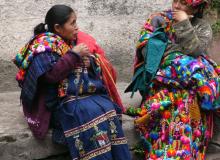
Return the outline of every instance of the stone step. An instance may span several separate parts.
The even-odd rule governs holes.
[[[68,160],[68,154],[64,154],[68,151],[65,147],[52,143],[51,136],[51,130],[47,135],[47,137],[43,140],[38,140],[33,137],[24,119],[19,99],[20,92],[8,92],[6,93],[0,93],[0,154],[0,160],[32,160],[36,159],[40,160]],[[137,142],[138,138],[138,134],[135,132],[133,122],[134,119],[131,117],[123,114],[123,126],[124,132],[128,140],[130,148]],[[128,83],[119,83],[117,87],[118,87],[122,99],[125,106],[139,106],[141,98],[139,94],[135,94],[134,98],[130,100],[130,94],[124,94],[123,92]],[[215,147],[207,155],[207,160],[220,160],[220,149]],[[133,156],[133,160],[139,160],[134,157]],[[215,140],[219,140],[218,138],[214,138]],[[134,154],[131,152],[132,155]]]
[[[0,104],[13,104],[17,105],[21,103],[20,102],[19,96],[20,98],[20,92],[16,91],[17,92],[8,92],[0,93]]]
[[[20,92],[6,92],[4,93],[0,93],[0,152],[0,160],[25,160],[40,159],[44,159],[50,156],[54,155],[58,155],[67,152],[66,148],[59,145],[53,144],[51,138],[51,130],[47,135],[47,137],[43,140],[38,140],[33,137],[29,129],[25,120],[22,112],[22,108],[20,104],[19,95],[20,97]],[[133,118],[125,115],[123,115],[123,128],[127,137],[128,137],[130,145],[133,145],[137,136],[134,130],[133,125]],[[126,83],[119,83],[118,87],[119,89],[120,95],[122,95],[123,102],[125,106],[131,106],[129,105],[135,106],[139,105],[138,99],[139,101],[140,97],[136,94],[134,99],[130,99],[130,94],[123,94],[123,91],[127,85]]]

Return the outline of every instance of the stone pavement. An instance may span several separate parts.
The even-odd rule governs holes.
[[[51,140],[51,132],[49,132],[45,140],[38,140],[33,137],[24,119],[22,112],[22,108],[20,104],[19,97],[19,92],[8,92],[4,93],[0,93],[0,160],[31,160],[36,159],[59,160],[68,160],[64,153],[68,151],[61,146],[53,144]],[[137,135],[134,130],[133,122],[133,118],[123,114],[123,128],[126,135],[129,141],[129,146],[132,146],[137,140]],[[119,83],[118,88],[122,96],[123,102],[127,106],[132,105],[137,106],[140,102],[140,97],[137,93],[132,100],[130,98],[130,94],[123,94],[124,90],[128,83]],[[207,158],[209,160],[220,160],[220,152],[215,153],[211,153]],[[52,158],[46,158],[54,155],[64,155],[62,156],[56,156]]]

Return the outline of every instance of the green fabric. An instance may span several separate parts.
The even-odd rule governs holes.
[[[151,80],[153,79],[157,71],[164,53],[166,49],[168,42],[168,38],[165,33],[163,28],[158,28],[158,29],[154,31],[152,35],[147,42],[145,48],[146,46],[146,51],[144,57],[145,57],[144,64],[142,65],[137,69],[136,70],[132,79],[132,81],[125,91],[125,93],[128,92],[132,92],[131,98],[132,97],[133,97],[134,92],[139,91],[140,91],[141,94],[146,94],[147,92],[147,86],[150,85]]]

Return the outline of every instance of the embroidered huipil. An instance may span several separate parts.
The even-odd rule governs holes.
[[[51,44],[57,44],[57,39],[61,46],[66,42],[60,41],[60,37],[50,33],[40,35],[33,45],[31,44],[26,47],[33,46],[35,47],[27,54],[23,52],[18,53],[15,61],[18,65],[20,69],[17,76],[22,88],[21,98],[23,105],[24,113],[28,123],[34,135],[39,138],[44,138],[47,132],[50,121],[53,129],[53,140],[58,143],[64,144],[68,146],[72,159],[92,159],[96,160],[107,159],[112,159],[127,160],[131,159],[126,139],[123,132],[120,117],[122,113],[123,107],[120,102],[120,97],[117,97],[117,92],[115,89],[115,79],[114,70],[105,57],[104,53],[93,38],[81,31],[78,35],[77,43],[86,43],[92,54],[89,56],[91,67],[89,68],[84,67],[82,57],[70,50],[63,51],[64,47],[54,46]],[[21,66],[18,64],[27,64],[28,67]],[[64,54],[60,55],[56,50]],[[33,55],[32,59],[29,58]]]

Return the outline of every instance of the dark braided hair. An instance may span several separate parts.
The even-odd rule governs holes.
[[[34,35],[37,35],[48,31],[50,32],[54,32],[54,25],[57,24],[61,25],[61,26],[65,24],[68,20],[71,14],[73,13],[75,14],[74,10],[70,7],[65,5],[55,5],[51,8],[50,8],[46,15],[45,19],[45,23],[41,23],[37,25],[34,29]]]
[[[197,12],[194,16],[198,18],[203,18],[204,12],[205,8],[206,10],[207,4],[208,3],[203,2],[205,3],[202,3],[194,8],[199,10]]]

